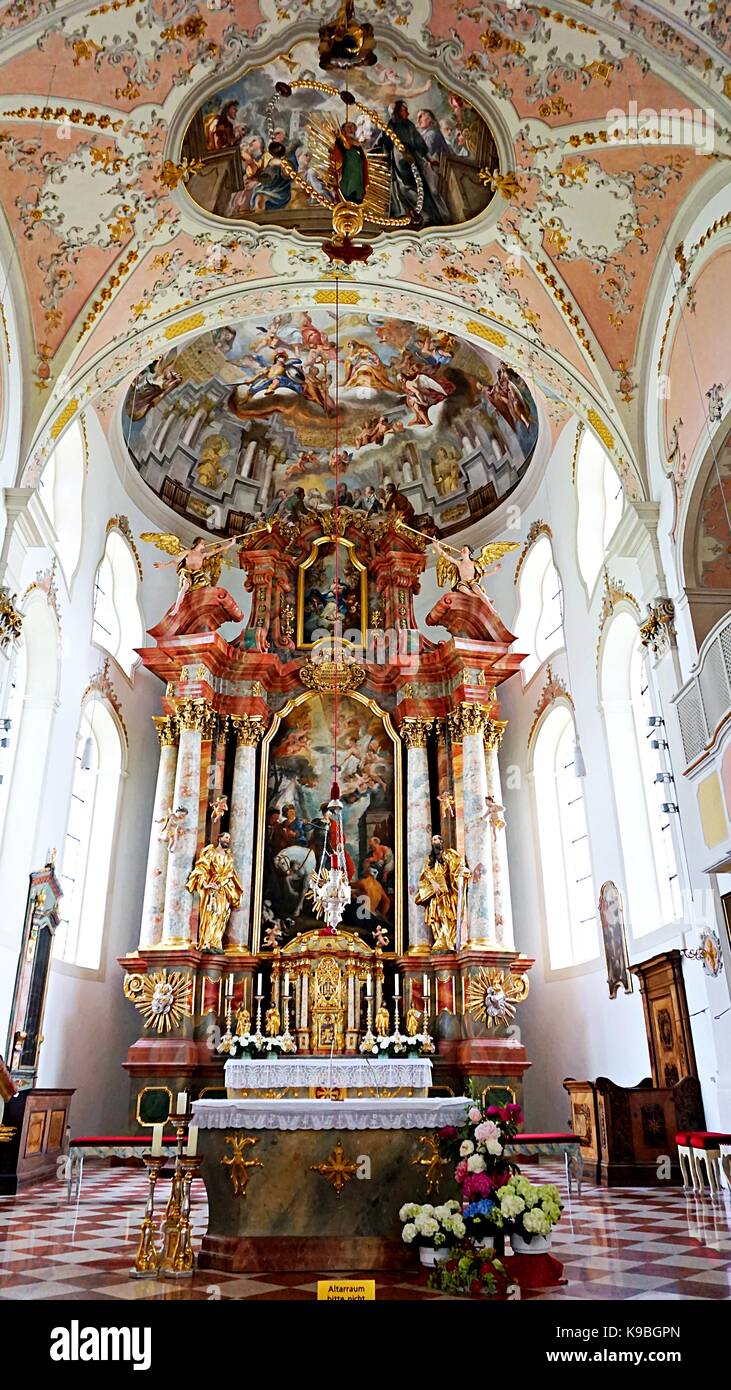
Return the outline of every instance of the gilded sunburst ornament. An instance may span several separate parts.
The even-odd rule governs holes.
[[[480,1021],[485,1023],[488,1028],[495,1028],[511,1022],[516,1012],[515,1005],[524,1001],[529,991],[529,981],[525,975],[517,975],[492,967],[483,967],[469,982],[466,1001],[468,1010]]]
[[[141,1014],[147,1028],[153,1028],[158,1034],[167,1033],[179,1025],[183,1018],[191,1014],[188,1000],[189,978],[181,972],[168,972],[164,969],[150,975],[129,977],[125,985],[125,993]]]

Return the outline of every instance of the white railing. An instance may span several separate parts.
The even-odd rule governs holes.
[[[724,717],[731,712],[731,613],[724,616],[703,642],[695,671],[675,698],[686,764],[691,763],[713,742],[715,733]]]

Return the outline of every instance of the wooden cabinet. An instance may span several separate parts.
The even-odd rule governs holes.
[[[59,1156],[63,1153],[65,1136],[73,1090],[57,1090],[38,1088],[31,1088],[20,1092],[6,1104],[0,1127],[0,1194],[13,1194],[19,1189],[56,1173]]]
[[[685,1077],[698,1077],[686,994],[683,976],[681,952],[675,948],[630,967],[639,980],[644,1010],[653,1084],[662,1088],[673,1087]]]

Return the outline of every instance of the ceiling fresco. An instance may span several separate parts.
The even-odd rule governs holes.
[[[409,122],[437,152],[426,171],[440,197],[481,197],[486,215],[474,215],[477,202],[452,203],[448,231],[437,217],[417,231],[373,234],[374,254],[345,277],[363,312],[407,319],[485,342],[514,367],[535,396],[546,385],[597,430],[623,477],[642,495],[645,421],[642,413],[643,331],[663,284],[677,279],[674,250],[686,227],[731,172],[729,123],[731,11],[712,0],[594,0],[550,6],[494,0],[359,0],[359,11],[376,26],[378,64],[359,80],[365,101],[387,125],[399,94],[406,98]],[[25,337],[11,349],[22,357],[27,381],[23,480],[31,478],[71,415],[113,388],[124,394],[140,363],[169,353],[176,340],[252,316],[253,325],[269,322],[262,314],[314,312],[331,274],[307,221],[320,214],[308,207],[265,207],[278,177],[257,146],[266,86],[282,69],[290,83],[312,69],[311,39],[335,0],[311,0],[299,6],[241,0],[0,0],[0,254]],[[619,138],[609,130],[608,112],[628,108],[637,96],[658,111],[688,109],[713,125],[698,144],[677,133],[667,140]],[[231,90],[243,90],[234,164],[248,140],[250,163],[227,191],[213,167],[232,163],[231,147],[194,151],[194,122],[203,140],[219,105]],[[276,117],[307,174],[311,116],[301,98],[281,101]],[[471,182],[475,164],[488,157],[471,147],[472,109],[480,111],[499,140],[500,166],[478,188]],[[667,344],[673,344],[682,307],[679,294],[668,320]],[[708,336],[699,295],[697,331]],[[702,229],[722,244],[723,225]],[[703,395],[718,378],[702,376]]]
[[[527,469],[538,437],[538,408],[522,378],[491,352],[445,332],[401,319],[389,319],[345,310],[339,313],[339,350],[333,310],[280,313],[263,322],[222,326],[153,361],[129,386],[122,409],[122,431],[132,462],[148,486],[172,508],[211,531],[233,534],[261,516],[296,515],[333,506],[337,459],[341,504],[374,514],[396,506],[405,520],[449,534],[487,515],[514,490]]]
[[[417,226],[444,227],[467,222],[484,209],[493,195],[487,176],[497,165],[495,142],[485,122],[464,97],[445,88],[434,76],[382,48],[383,62],[349,73],[347,87],[359,105],[346,109],[339,97],[324,91],[315,40],[307,40],[263,66],[249,70],[205,101],[194,115],[183,139],[182,155],[196,171],[187,183],[187,192],[198,205],[219,217],[319,234],[330,229],[330,213],[313,196],[330,199],[336,185],[350,201],[363,206],[379,163],[391,189],[383,210],[392,218],[415,217],[418,189],[413,170],[419,171],[424,192]],[[276,85],[303,81],[311,85],[279,98]],[[271,140],[281,146],[281,157],[268,151]],[[292,168],[307,187],[289,177]],[[399,136],[400,149],[393,145],[390,134]]]

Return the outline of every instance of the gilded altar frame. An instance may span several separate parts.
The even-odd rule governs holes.
[[[395,868],[394,913],[394,952],[397,956],[403,954],[403,799],[401,741],[392,723],[389,713],[381,708],[376,701],[356,691],[341,692],[338,697],[341,701],[350,700],[363,706],[380,719],[393,747],[394,782],[394,846]],[[274,713],[269,727],[262,741],[259,780],[259,801],[257,821],[257,839],[254,876],[255,884],[252,929],[252,952],[256,955],[260,952],[263,897],[265,834],[270,750],[271,744],[281,724],[295,708],[304,703],[319,698],[323,692],[306,691],[287,701],[281,710]]]
[[[362,648],[366,647],[368,628],[368,599],[367,568],[358,558],[354,543],[349,539],[324,535],[314,540],[308,558],[299,566],[297,586],[297,623],[296,642],[298,648],[309,650],[318,645],[323,639],[311,642],[305,642],[304,634],[305,576],[317,559],[320,548],[327,545],[342,546],[348,551],[350,563],[359,577],[360,588],[361,632],[360,640]],[[352,645],[344,641],[343,645]]]

